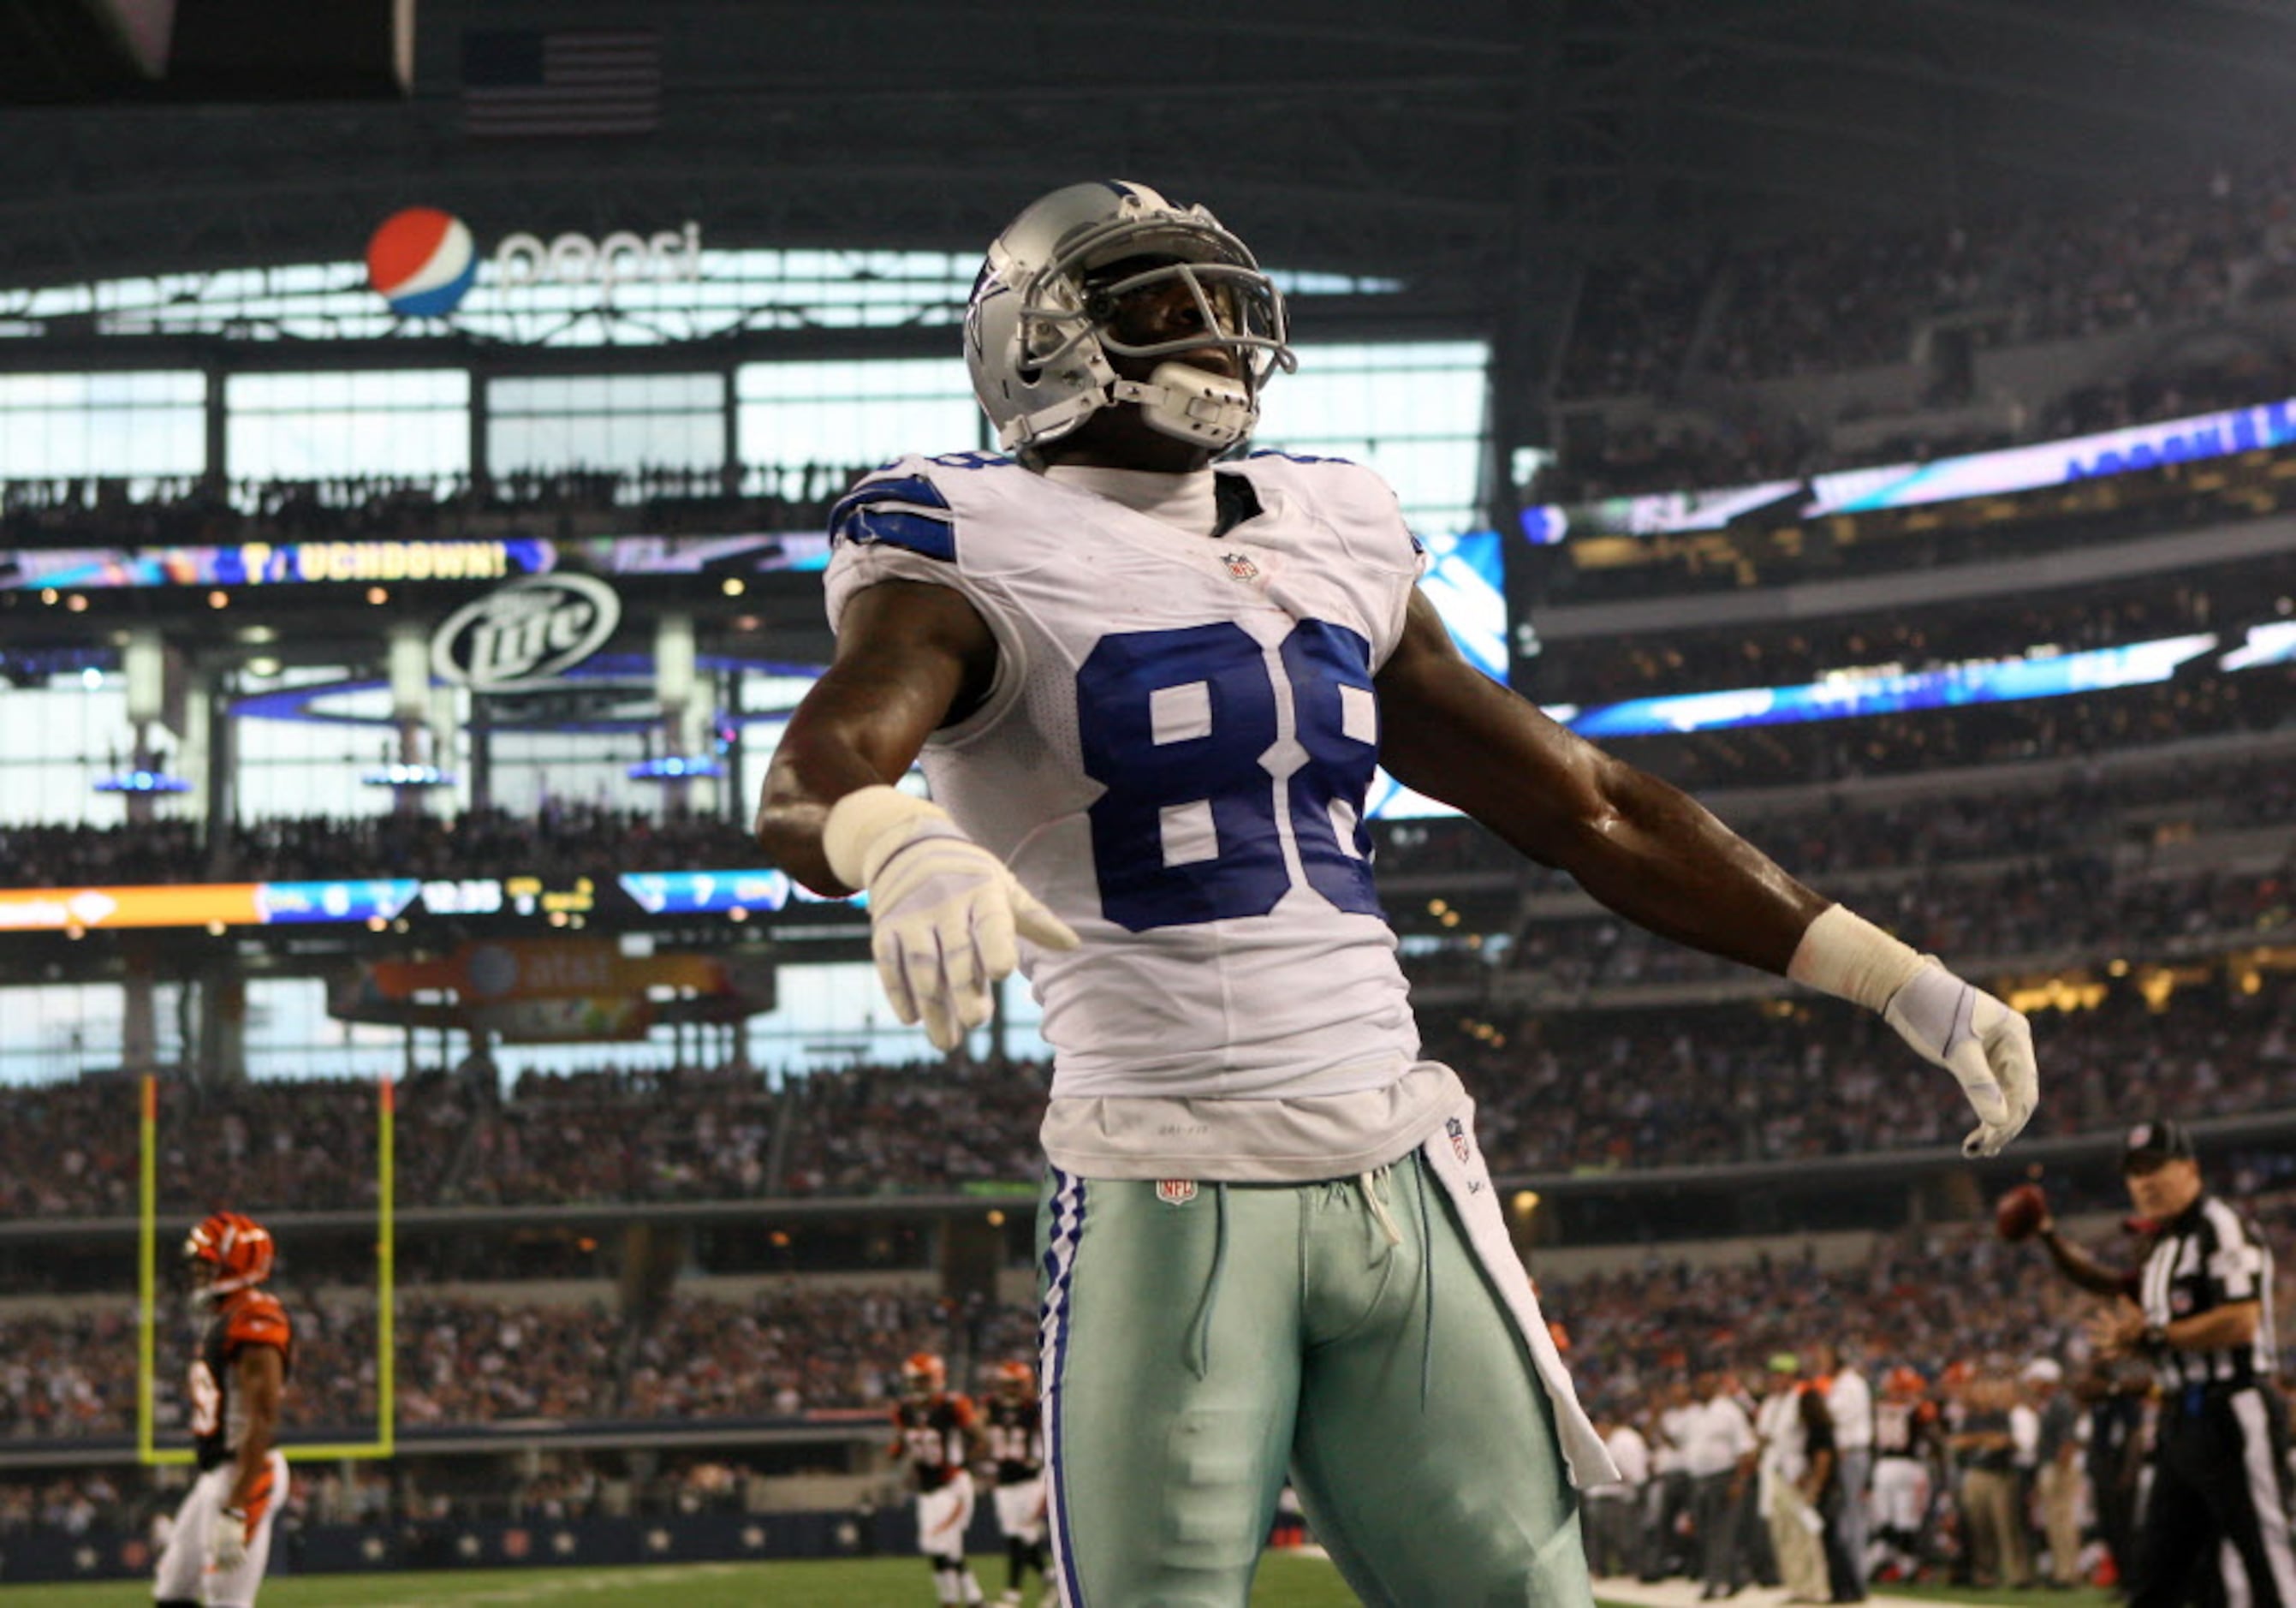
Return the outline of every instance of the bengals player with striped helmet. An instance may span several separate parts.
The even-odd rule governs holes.
[[[278,1300],[258,1287],[271,1276],[276,1247],[267,1229],[242,1213],[218,1210],[192,1228],[182,1251],[209,1317],[188,1374],[186,1393],[199,1475],[180,1509],[157,1571],[156,1608],[252,1608],[266,1568],[274,1518],[288,1492],[286,1458],[275,1447],[281,1405],[292,1353],[292,1327]]]
[[[906,1462],[914,1481],[919,1547],[932,1571],[937,1601],[950,1605],[981,1604],[984,1596],[965,1559],[964,1538],[972,1522],[976,1495],[970,1468],[980,1438],[979,1418],[972,1401],[962,1393],[948,1391],[946,1361],[937,1353],[920,1350],[905,1359],[900,1367],[901,1396],[892,1410],[896,1437],[889,1449],[891,1459]]]
[[[993,1498],[999,1528],[1006,1541],[1008,1581],[998,1604],[1016,1608],[1022,1601],[1026,1573],[1032,1570],[1040,1577],[1047,1576],[1047,1499],[1045,1475],[1041,1408],[1034,1370],[1025,1361],[1009,1359],[996,1365],[986,1412],[985,1436],[988,1459],[994,1466]]]

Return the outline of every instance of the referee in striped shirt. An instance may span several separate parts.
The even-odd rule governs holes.
[[[2121,1299],[2091,1326],[2101,1356],[2141,1356],[2153,1366],[2160,1395],[2151,1487],[2126,1576],[2130,1608],[2168,1608],[2194,1598],[2227,1542],[2243,1561],[2253,1608],[2296,1608],[2296,1565],[2282,1488],[2284,1425],[2277,1401],[2267,1396],[2276,1365],[2271,1304],[2272,1254],[2252,1223],[2205,1189],[2189,1136],[2173,1121],[2153,1120],[2130,1128],[2121,1155],[2124,1180],[2138,1217],[2149,1221],[2152,1238],[2139,1268],[2117,1275],[2060,1237],[2052,1220],[2042,1225],[2042,1241],[2060,1269],[2082,1287]]]

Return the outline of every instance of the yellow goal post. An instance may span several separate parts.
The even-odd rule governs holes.
[[[393,1081],[386,1075],[377,1084],[377,1291],[376,1436],[371,1441],[350,1443],[283,1443],[280,1449],[296,1461],[381,1460],[395,1456],[395,1243],[394,1184],[395,1092]],[[158,1315],[158,1079],[147,1075],[141,1082],[140,1144],[139,1345],[137,1368],[136,1436],[138,1462],[145,1465],[188,1464],[194,1457],[189,1447],[161,1448],[155,1444],[155,1395]]]

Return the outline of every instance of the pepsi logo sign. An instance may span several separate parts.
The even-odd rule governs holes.
[[[545,574],[514,581],[455,611],[435,630],[430,642],[431,669],[439,677],[481,693],[516,692],[544,686],[590,657],[611,638],[620,622],[620,600],[612,588],[596,578],[577,574]]]
[[[414,207],[394,213],[377,228],[368,242],[365,258],[370,284],[401,317],[442,317],[455,310],[474,283],[479,263],[471,231],[458,217],[434,208]]]
[[[547,242],[529,233],[515,233],[503,238],[493,256],[493,283],[508,289],[549,283],[577,285],[595,284],[611,292],[616,285],[645,282],[698,281],[701,276],[700,226],[689,220],[680,231],[662,231],[645,236],[628,231],[613,232],[599,241],[574,233],[558,234]]]

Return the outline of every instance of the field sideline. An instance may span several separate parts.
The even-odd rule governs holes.
[[[283,1578],[266,1585],[259,1608],[655,1608],[670,1602],[681,1608],[930,1608],[931,1588],[918,1558],[853,1561],[707,1563],[583,1570],[495,1571]],[[1329,1563],[1316,1557],[1270,1555],[1259,1572],[1251,1608],[1350,1608],[1357,1602]],[[149,1608],[151,1589],[145,1582],[124,1581],[84,1585],[0,1587],[0,1608]],[[1690,1608],[1697,1592],[1693,1583],[1669,1582],[1657,1587],[1630,1587],[1603,1597],[1603,1608]],[[1873,1608],[2010,1603],[2016,1596],[1948,1589],[1871,1598]],[[975,1573],[993,1601],[1004,1580],[1002,1559],[975,1559]],[[2108,1608],[2106,1594],[2087,1589],[2054,1596],[2060,1608]],[[1731,1599],[1733,1608],[1775,1608],[1783,1593],[1751,1588]]]

